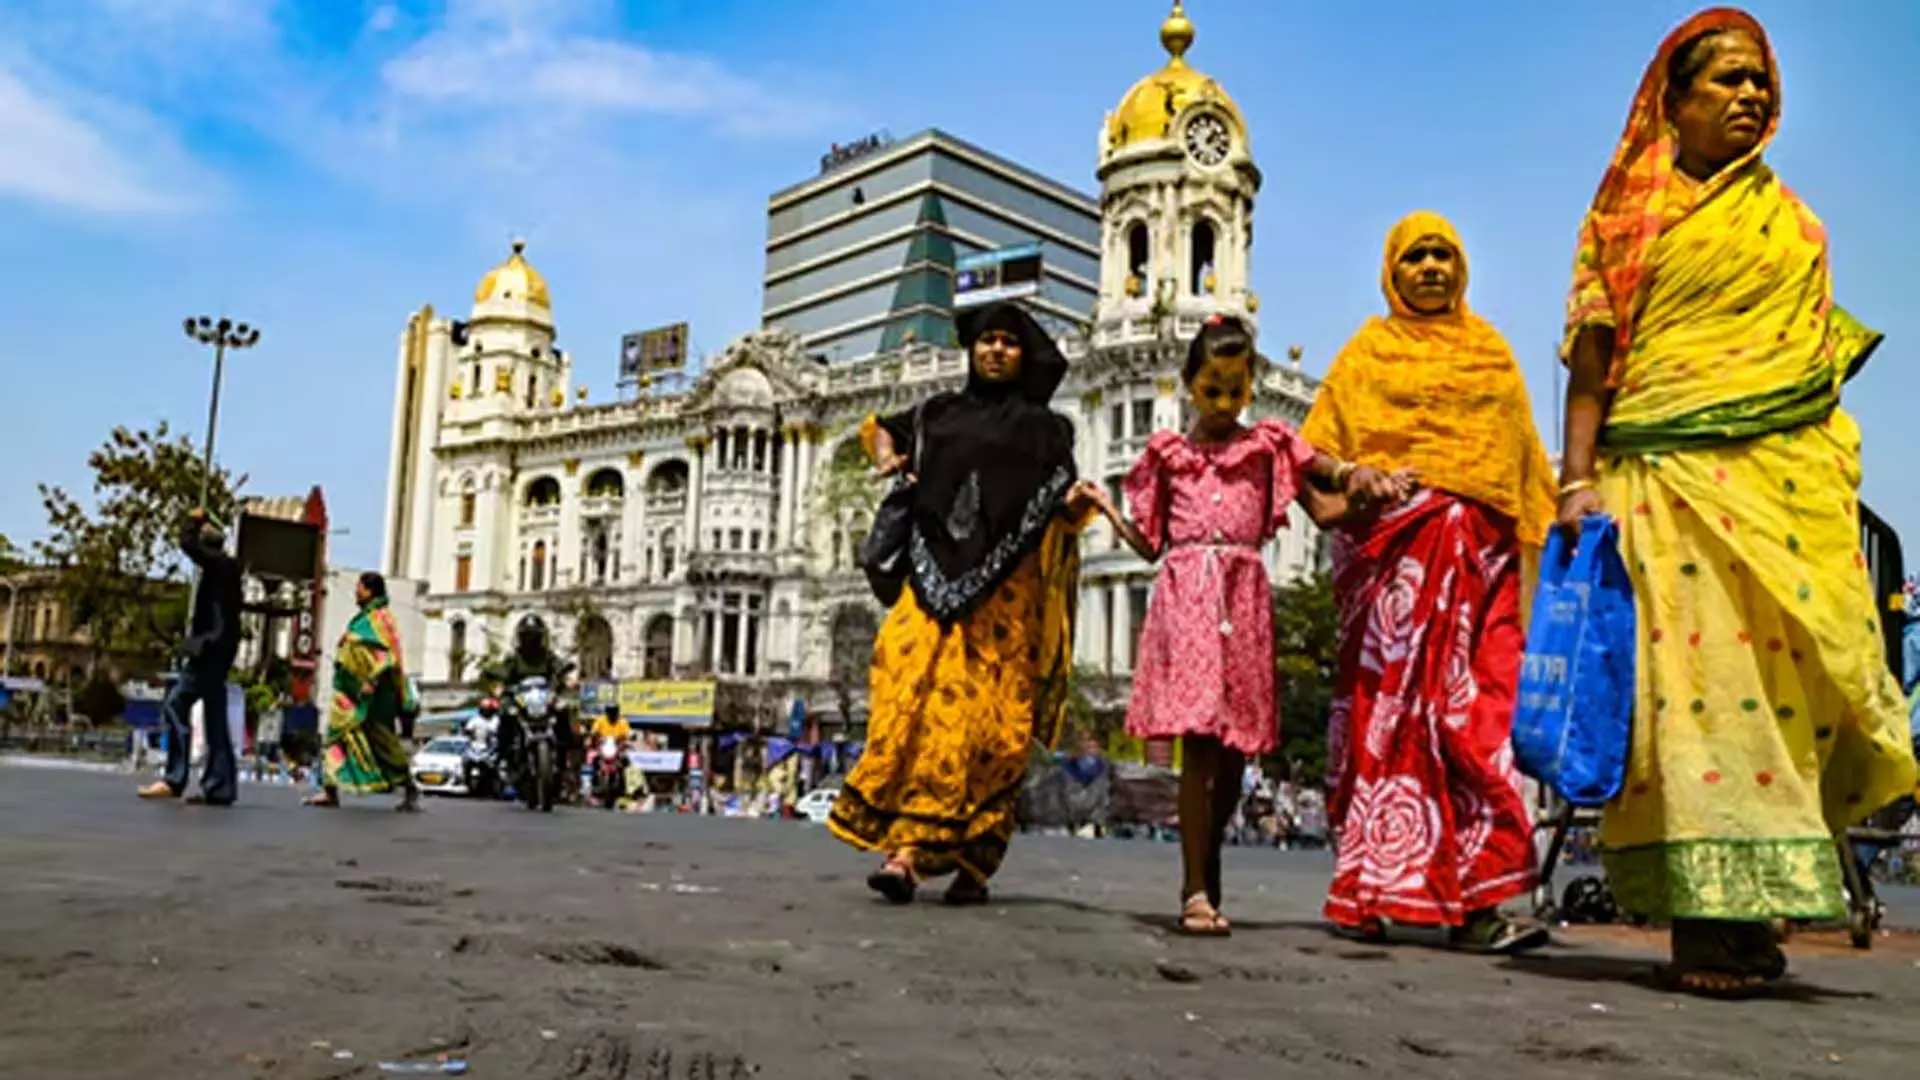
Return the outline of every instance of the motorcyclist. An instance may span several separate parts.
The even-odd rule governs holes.
[[[595,775],[607,756],[604,750],[607,741],[611,739],[613,755],[620,760],[612,777],[612,789],[604,799],[609,807],[625,795],[625,752],[631,737],[631,727],[622,715],[617,703],[605,707],[603,715],[595,720],[587,742],[592,755]]]
[[[491,790],[484,792],[480,790],[480,766],[483,762],[491,764],[502,760],[498,757],[500,720],[500,706],[497,698],[488,695],[479,702],[475,716],[468,721],[465,730],[470,746],[464,765],[468,790],[479,795],[496,794]]]
[[[516,628],[514,649],[506,656],[483,669],[483,681],[494,694],[504,693],[528,678],[543,678],[557,695],[572,665],[562,660],[552,651],[546,622],[535,613],[523,619]],[[520,757],[521,735],[517,716],[510,710],[502,710],[497,738],[501,760],[513,763],[513,771],[518,775],[523,764]],[[563,762],[576,739],[568,710],[561,710],[554,726],[556,748]]]

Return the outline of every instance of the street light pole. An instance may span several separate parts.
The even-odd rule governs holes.
[[[198,508],[206,512],[214,463],[214,454],[220,398],[223,382],[225,354],[227,350],[251,348],[258,343],[260,335],[258,328],[223,317],[216,319],[205,316],[187,317],[182,325],[188,336],[203,345],[211,345],[214,350],[214,364]],[[190,629],[193,604],[202,575],[196,573],[189,601],[188,624]]]

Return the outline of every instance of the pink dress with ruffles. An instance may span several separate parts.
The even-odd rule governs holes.
[[[1270,584],[1260,549],[1284,526],[1304,470],[1316,451],[1284,422],[1268,418],[1226,444],[1205,447],[1171,431],[1156,432],[1123,483],[1130,516],[1162,558],[1137,650],[1127,731],[1138,739],[1210,735],[1243,754],[1270,753],[1278,742]]]

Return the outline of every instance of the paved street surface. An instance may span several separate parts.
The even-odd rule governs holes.
[[[1574,931],[1544,959],[1506,963],[1411,947],[1372,948],[1328,936],[1315,919],[1326,860],[1267,852],[1231,852],[1229,909],[1241,931],[1228,942],[1170,936],[1178,854],[1170,844],[1022,839],[986,909],[883,908],[860,885],[869,863],[811,826],[574,811],[543,818],[506,806],[434,801],[422,816],[394,815],[383,798],[329,813],[301,809],[287,788],[246,788],[242,806],[226,811],[137,803],[126,777],[0,767],[0,1077],[36,1080],[381,1077],[380,1061],[464,1060],[475,1080],[635,1080],[1029,1078],[1447,1077],[1510,1078],[1888,1077],[1908,1074],[1920,1056],[1920,950],[1897,935],[1866,956],[1815,946],[1799,948],[1791,998],[1741,1004],[1677,1000],[1635,981],[1656,956],[1657,940],[1622,931]]]

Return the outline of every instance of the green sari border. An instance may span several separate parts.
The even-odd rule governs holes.
[[[1654,421],[1621,423],[1609,421],[1599,435],[1600,449],[1617,454],[1642,455],[1732,444],[1824,422],[1838,404],[1830,367],[1796,384],[1729,402],[1718,403],[1689,413]]]
[[[1765,920],[1782,918],[1824,921],[1844,918],[1847,910],[1837,842],[1831,837],[1802,839],[1676,841],[1603,851],[1603,863],[1615,898],[1621,909],[1662,923],[1679,918],[1722,920]]]

